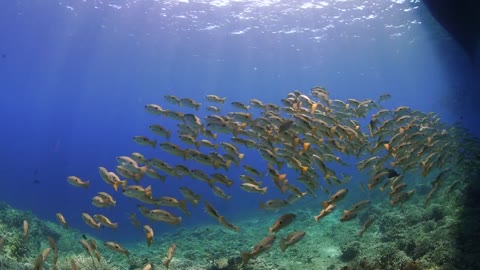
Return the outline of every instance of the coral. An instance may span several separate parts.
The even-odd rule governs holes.
[[[128,270],[129,269],[134,269],[141,268],[149,262],[149,260],[148,258],[144,256],[140,256],[130,255],[128,262],[129,266]]]
[[[217,268],[218,269],[227,269],[227,268],[229,265],[228,259],[226,258],[220,258],[215,261],[215,265]]]
[[[0,256],[0,269],[6,269],[25,270],[30,270],[34,267],[31,264],[27,263],[20,263],[6,256]]]
[[[340,259],[345,262],[348,262],[353,260],[356,258],[360,251],[360,243],[356,241],[353,242],[349,243],[348,243],[345,245],[341,246],[341,250],[342,254],[341,253]]]
[[[81,254],[73,257],[79,269],[86,270],[117,270],[124,269],[113,265],[109,262],[109,260],[104,259],[99,262],[98,261],[93,259],[89,256]],[[66,268],[64,269],[69,269],[69,264],[68,266],[63,266]]]
[[[443,208],[437,204],[435,205],[430,206],[425,214],[425,220],[432,220],[436,222],[437,222],[445,217]]]
[[[437,225],[437,223],[433,220],[428,220],[428,221],[424,223],[422,230],[424,233],[428,233],[434,231],[436,229]]]

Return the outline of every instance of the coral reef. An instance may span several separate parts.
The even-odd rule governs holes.
[[[434,199],[424,207],[418,207],[418,203],[422,203],[422,198],[412,198],[415,202],[405,204],[401,207],[391,208],[387,201],[373,205],[354,221],[339,223],[341,211],[336,211],[317,223],[311,218],[319,212],[318,204],[306,203],[301,205],[300,209],[290,208],[298,217],[290,227],[277,233],[277,241],[269,251],[243,265],[240,256],[240,252],[251,250],[258,240],[269,234],[268,229],[283,212],[268,212],[243,220],[234,220],[242,229],[241,233],[231,232],[214,223],[200,226],[180,228],[172,233],[164,233],[157,236],[160,240],[147,249],[144,240],[127,245],[131,253],[129,257],[105,250],[100,244],[101,261],[93,260],[78,243],[82,236],[80,232],[71,229],[67,230],[54,223],[37,219],[31,213],[14,210],[4,203],[0,203],[0,212],[5,218],[0,221],[0,234],[4,241],[4,247],[0,254],[0,269],[32,269],[34,259],[48,244],[46,236],[52,236],[56,241],[60,251],[60,255],[57,265],[60,269],[69,269],[71,259],[75,260],[80,269],[93,270],[141,269],[148,263],[156,264],[156,269],[162,269],[161,262],[170,243],[177,242],[178,250],[170,265],[170,269],[195,270],[231,270],[236,269],[257,270],[318,269],[341,270],[399,270],[436,269],[442,270],[465,269],[479,269],[475,256],[470,250],[476,251],[475,238],[468,237],[478,232],[478,219],[473,215],[478,214],[473,202],[462,201],[463,192],[457,190],[446,197]],[[305,229],[308,233],[302,241],[283,252],[278,248],[278,239],[298,229]],[[360,238],[357,233],[368,216],[375,216],[374,224]],[[21,225],[24,219],[29,220],[30,230],[28,237],[24,240]],[[45,264],[45,270],[52,267],[51,258]],[[463,210],[464,203],[471,206]]]

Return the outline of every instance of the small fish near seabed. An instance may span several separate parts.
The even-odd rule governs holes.
[[[294,245],[304,238],[304,237],[306,234],[306,232],[304,231],[296,231],[291,233],[286,237],[280,239],[280,243],[279,243],[281,251],[284,252],[285,252],[287,248]]]
[[[175,254],[177,247],[176,243],[172,243],[169,247],[167,251],[167,256],[162,262],[165,268],[169,269],[170,262],[171,262]]]
[[[104,242],[104,246],[109,249],[115,252],[123,254],[128,257],[129,257],[130,252],[117,243],[109,241],[108,242]]]
[[[286,227],[292,223],[296,217],[296,214],[291,213],[287,213],[287,214],[282,215],[274,224],[269,230],[270,234],[272,234]]]
[[[250,252],[245,252],[241,253],[241,254],[243,265],[247,265],[250,260],[250,259],[258,257],[260,254],[264,253],[270,249],[273,245],[276,239],[276,235],[269,235],[263,239],[256,245],[253,248]]]

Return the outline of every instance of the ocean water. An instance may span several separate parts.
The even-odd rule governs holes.
[[[3,3],[0,12],[0,114],[2,118],[1,147],[2,151],[0,200],[19,210],[28,210],[41,219],[56,222],[55,213],[62,212],[71,228],[105,241],[114,241],[128,245],[144,239],[143,233],[130,224],[129,215],[137,211],[138,201],[116,192],[101,180],[97,169],[100,165],[114,172],[117,157],[137,152],[163,160],[172,165],[182,164],[191,169],[200,168],[207,173],[223,173],[236,182],[230,189],[220,185],[232,199],[228,201],[215,196],[208,185],[185,176],[180,179],[169,175],[165,183],[146,178],[139,183],[143,186],[151,185],[154,196],[182,197],[178,187],[187,186],[211,203],[234,224],[269,217],[273,220],[286,211],[264,211],[258,205],[268,200],[285,197],[266,176],[262,179],[269,189],[265,196],[240,190],[238,176],[245,173],[241,166],[232,165],[228,171],[201,165],[190,159],[184,160],[159,149],[136,144],[131,137],[141,135],[165,141],[148,130],[150,124],[159,124],[172,131],[171,142],[190,148],[177,137],[177,121],[147,113],[143,106],[153,103],[169,110],[195,114],[202,119],[211,114],[204,109],[209,103],[204,96],[212,94],[227,98],[220,114],[239,110],[229,104],[234,101],[246,103],[253,98],[283,106],[280,101],[296,89],[309,95],[313,86],[325,87],[332,99],[378,100],[380,95],[388,93],[392,97],[381,104],[389,111],[403,105],[426,113],[434,111],[448,127],[458,123],[477,137],[480,133],[477,115],[479,69],[431,16],[420,1],[231,1],[227,0],[143,1],[95,1],[91,0],[29,1],[14,0]],[[380,193],[359,192],[359,184],[368,182],[369,175],[357,171],[355,164],[363,159],[337,153],[352,166],[331,165],[336,172],[353,176],[349,184],[328,187],[332,193],[344,186],[351,191],[342,209],[362,199],[370,199],[376,206],[386,202]],[[188,218],[175,208],[164,208],[184,217],[180,227],[155,222],[155,232],[172,232],[219,224],[205,213],[201,202],[198,207],[187,206],[192,215]],[[104,214],[120,224],[117,230],[106,228],[94,231],[81,220],[81,212]],[[246,154],[239,165],[251,165],[266,174],[267,163],[256,150],[240,146],[239,151]],[[321,203],[329,198],[320,189],[296,203],[299,209],[321,209]],[[115,197],[118,206],[108,209],[98,209],[90,203],[98,191],[107,191]],[[190,98],[202,104],[199,110],[168,103],[164,95]],[[89,189],[76,188],[66,181],[71,174],[90,181]],[[285,166],[282,170],[293,184],[305,188],[295,181],[296,170]],[[232,135],[220,134],[215,142],[230,141]],[[250,239],[243,249],[254,246],[260,239]],[[252,108],[248,111],[259,117],[261,111]],[[368,118],[359,120],[363,127],[368,126]],[[257,229],[242,226],[242,232]],[[205,154],[212,150],[200,147]],[[143,225],[148,219],[139,217]]]

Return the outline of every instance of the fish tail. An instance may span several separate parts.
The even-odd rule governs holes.
[[[368,184],[368,187],[369,191],[372,191],[373,187],[373,184]]]
[[[215,181],[214,179],[208,179],[208,184],[211,189],[214,185],[213,185]]]
[[[85,184],[84,186],[87,190],[89,187],[90,182],[88,179],[86,182],[85,180]]]
[[[179,207],[183,212],[187,212],[187,201],[185,200],[183,200],[179,202]]]
[[[280,241],[279,245],[281,250],[282,250],[283,253],[286,249],[287,249],[286,240],[285,238],[281,238]]]
[[[242,264],[244,265],[248,264],[249,260],[250,260],[251,256],[249,252],[243,252],[245,253],[241,253],[242,260]]]
[[[296,137],[294,138],[293,138],[292,142],[292,146],[295,147],[297,146],[300,141],[301,140],[297,137]]]
[[[238,156],[239,160],[242,160],[244,156],[244,153],[239,153]]]
[[[169,131],[171,130],[167,131],[166,138],[167,136],[167,140],[170,140],[171,135],[171,131]]]
[[[165,267],[167,269],[169,269],[169,265],[171,260],[170,258],[167,258],[163,260],[162,263]]]
[[[157,140],[154,140],[152,143],[152,147],[155,149],[157,144]]]
[[[317,223],[320,218],[319,214],[318,216],[314,216],[314,219]]]
[[[265,204],[261,202],[259,203],[259,207],[261,210],[265,209]]]
[[[265,194],[267,191],[268,187],[265,187],[261,189],[262,191],[261,190],[262,194]]]
[[[152,197],[152,195],[151,186],[147,186],[149,187],[145,188],[145,195],[150,198]]]
[[[118,188],[119,182],[116,182],[112,184],[113,187],[115,191],[118,191]]]
[[[313,103],[311,107],[311,112],[310,110],[311,115],[315,115],[314,114],[318,105],[318,103]]]
[[[127,180],[123,180],[125,181],[120,181],[120,185],[121,184],[123,188],[126,188],[127,184]]]
[[[307,172],[308,168],[307,166],[301,166],[300,169],[301,169],[301,173],[303,174]]]
[[[309,149],[310,145],[311,144],[307,142],[303,144],[303,152],[305,152]]]

